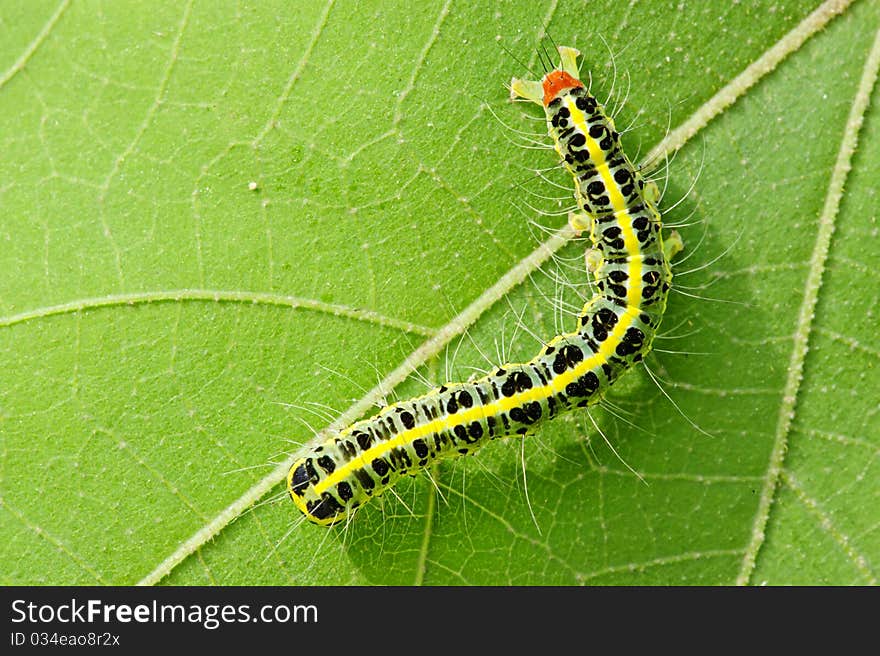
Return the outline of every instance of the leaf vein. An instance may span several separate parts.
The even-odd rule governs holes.
[[[3,75],[0,79],[0,89],[20,71],[24,68],[27,63],[43,43],[67,9],[70,4],[70,0],[62,0],[62,1],[42,29],[27,47],[23,53]]]
[[[0,317],[0,328],[7,327],[51,316],[79,313],[99,308],[157,303],[210,302],[278,306],[293,309],[304,309],[322,312],[339,317],[346,317],[431,338],[438,333],[436,329],[400,319],[385,316],[373,311],[319,301],[314,299],[262,292],[196,289],[181,289],[110,295],[80,299],[56,305],[37,308],[16,314]]]
[[[831,536],[864,578],[867,584],[876,585],[877,579],[867,559],[852,546],[850,538],[836,527],[831,516],[821,507],[817,500],[808,495],[805,489],[791,472],[784,469],[781,473],[781,480],[816,519],[821,529]]]
[[[69,557],[81,567],[94,577],[97,582],[103,585],[109,585],[108,581],[102,577],[98,571],[83,558],[57,538],[41,527],[27,519],[25,515],[10,505],[4,498],[0,498],[0,508],[4,508],[35,534],[48,542],[60,552]]]

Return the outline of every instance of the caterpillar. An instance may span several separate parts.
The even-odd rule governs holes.
[[[510,85],[511,98],[539,103],[545,110],[548,131],[564,167],[573,175],[578,213],[569,213],[569,222],[576,232],[586,231],[593,246],[586,253],[587,267],[594,276],[598,292],[582,307],[576,330],[556,336],[529,362],[503,364],[493,372],[472,381],[441,385],[418,397],[385,406],[372,417],[354,423],[314,447],[293,463],[287,476],[287,490],[296,507],[313,523],[328,526],[344,521],[351,512],[389,488],[403,475],[413,475],[439,460],[472,453],[490,440],[531,433],[539,424],[562,413],[598,403],[615,380],[647,355],[664,313],[672,276],[669,260],[684,246],[675,231],[664,244],[657,184],[646,182],[624,153],[613,121],[579,78],[576,48],[558,47],[562,65],[546,73],[540,81],[513,79]]]

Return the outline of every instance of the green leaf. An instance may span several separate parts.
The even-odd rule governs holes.
[[[874,88],[880,13],[875,2],[750,2],[706,5],[600,2],[403,3],[383,2],[137,3],[3,2],[0,9],[0,450],[3,583],[346,584],[585,584],[876,583],[880,550],[880,421],[875,253],[880,129]],[[572,326],[586,288],[582,241],[569,242],[538,268],[526,257],[564,223],[571,182],[554,169],[544,181],[529,170],[554,166],[554,152],[524,148],[522,131],[543,132],[539,109],[508,104],[505,82],[541,67],[534,49],[551,41],[579,47],[595,93],[613,109],[628,153],[658,152],[665,221],[680,227],[686,245],[656,353],[612,389],[607,406],[553,421],[529,439],[500,441],[398,486],[340,530],[302,523],[278,479],[290,454],[339,416],[353,420],[381,395],[403,399],[437,383],[538,353],[538,341]]]

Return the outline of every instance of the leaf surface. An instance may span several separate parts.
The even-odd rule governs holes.
[[[420,11],[394,2],[192,3],[4,2],[0,13],[0,448],[3,583],[344,584],[584,584],[875,583],[880,542],[877,294],[877,198],[880,140],[875,89],[858,105],[880,24],[876,2],[854,2],[819,30],[803,26],[819,2],[751,2],[703,7],[568,2],[423,3]],[[553,421],[527,440],[504,440],[396,487],[344,529],[331,531],[301,523],[273,474],[276,465],[339,415],[370,402],[370,391],[410,357],[420,371],[386,393],[389,400],[537,353],[540,340],[572,327],[587,288],[582,241],[571,241],[540,267],[516,268],[564,221],[571,183],[557,170],[533,174],[556,164],[554,152],[524,148],[525,132],[543,133],[540,110],[506,102],[506,82],[538,69],[544,27],[555,42],[579,47],[596,96],[608,99],[628,152],[644,156],[678,126],[696,121],[699,129],[658,172],[666,223],[678,224],[687,246],[655,353],[611,390],[608,406]],[[758,66],[793,36],[801,37],[777,66]],[[420,362],[422,344],[449,335],[445,350]],[[726,104],[716,99],[745,72],[750,81]],[[488,297],[475,322],[462,322],[461,312]],[[268,490],[256,508],[239,508],[261,484]],[[523,271],[523,283],[492,291],[513,271]],[[859,146],[850,158],[844,145],[854,132]],[[844,196],[834,203],[834,180],[844,180]]]

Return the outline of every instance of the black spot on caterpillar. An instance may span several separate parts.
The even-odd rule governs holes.
[[[313,523],[330,526],[344,520],[353,510],[387,490],[402,476],[413,474],[439,460],[472,453],[492,439],[527,434],[542,422],[568,411],[597,403],[617,378],[646,356],[663,316],[672,279],[669,259],[683,247],[675,232],[664,245],[656,184],[645,181],[623,151],[613,121],[578,78],[577,49],[560,46],[561,67],[548,72],[540,81],[512,79],[510,96],[538,103],[545,109],[548,131],[566,169],[572,174],[580,213],[568,216],[574,229],[587,231],[593,247],[587,254],[588,265],[598,281],[599,292],[584,305],[575,331],[556,336],[530,362],[506,364],[478,380],[442,385],[419,397],[390,404],[370,418],[356,422],[310,450],[292,465],[287,476],[288,493],[295,504]]]

